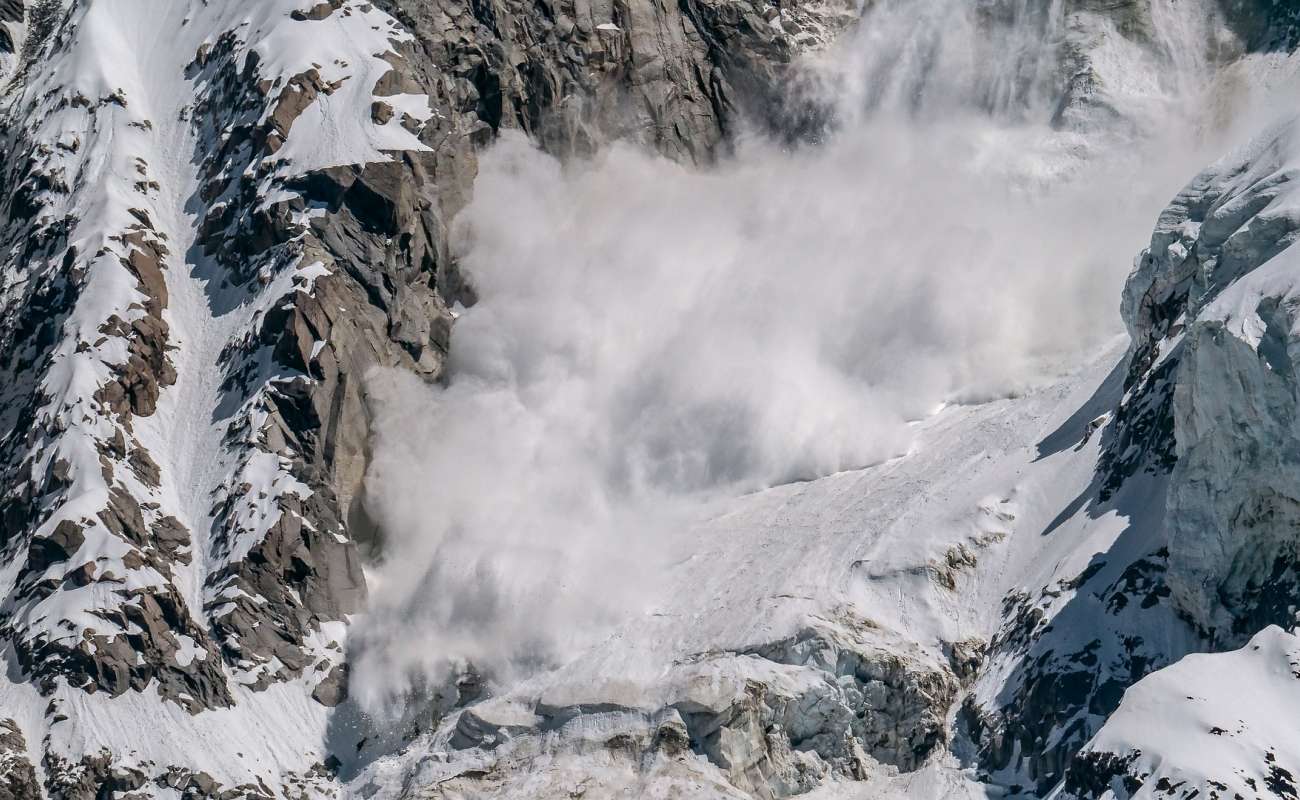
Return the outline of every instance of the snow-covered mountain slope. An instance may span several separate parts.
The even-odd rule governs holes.
[[[294,715],[319,714],[305,698],[335,669],[343,629],[331,627],[365,595],[358,561],[321,479],[305,472],[303,444],[276,435],[284,405],[306,373],[272,359],[277,324],[317,279],[340,268],[320,244],[306,241],[307,200],[282,188],[312,170],[384,157],[381,149],[424,149],[413,130],[380,127],[359,113],[328,122],[304,116],[297,95],[360,89],[348,106],[371,102],[370,86],[391,66],[378,56],[398,34],[379,11],[341,8],[311,36],[290,5],[259,4],[256,8],[44,3],[33,6],[6,97],[5,360],[4,630],[11,675],[24,677],[9,693],[49,792],[73,794],[160,752],[179,765],[198,747],[158,718],[232,707],[239,692],[307,674]],[[290,161],[280,142],[295,122],[303,135],[335,136],[342,150]],[[260,215],[283,226],[279,235],[239,239],[237,260],[223,253],[227,223]],[[131,740],[143,755],[98,756],[100,748],[115,741],[126,718],[149,734]],[[277,762],[277,735],[269,728],[255,738],[257,758]],[[196,730],[200,739],[228,726],[214,719]]]
[[[1293,489],[1289,484],[1295,404],[1293,339],[1296,284],[1294,178],[1296,121],[1286,120],[1205,171],[1184,190],[1160,219],[1151,245],[1126,287],[1125,303],[1134,333],[1130,403],[1157,409],[1153,432],[1167,470],[1166,523],[1169,535],[1166,587],[1168,601],[1214,650],[1241,646],[1234,652],[1190,656],[1130,688],[1118,710],[1070,766],[1065,792],[1080,796],[1277,796],[1294,796],[1295,737],[1285,720],[1294,691],[1294,637],[1278,626],[1295,626]]]
[[[835,141],[883,116],[923,142],[947,120],[990,119],[982,138],[1031,146],[1006,169],[1015,193],[1070,183],[1130,147],[1144,159],[1168,129],[1214,131],[1226,118],[1250,116],[1247,90],[1287,83],[1295,15],[1284,3],[884,1],[869,9],[824,2],[544,2],[0,0],[0,653],[0,797],[674,797],[1092,795],[1214,780],[1284,796],[1289,742],[1267,713],[1289,699],[1277,665],[1286,660],[1296,592],[1291,463],[1296,392],[1290,349],[1293,128],[1283,123],[1199,176],[1164,213],[1123,294],[1130,339],[1043,371],[1008,396],[965,374],[942,409],[897,428],[904,452],[879,463],[767,488],[721,483],[671,496],[673,526],[653,548],[630,550],[653,580],[587,575],[598,591],[537,593],[537,608],[573,612],[568,647],[532,649],[534,615],[480,614],[496,598],[458,597],[456,549],[443,548],[413,589],[533,659],[494,664],[491,650],[425,652],[375,672],[376,623],[390,623],[418,651],[429,604],[390,602],[404,560],[422,569],[418,519],[399,532],[371,461],[388,466],[428,409],[386,403],[384,369],[473,392],[473,348],[490,348],[491,285],[452,345],[453,308],[477,301],[459,260],[483,266],[485,255],[452,248],[451,222],[470,201],[481,148],[515,130],[556,156],[594,153],[615,139],[664,154],[663,181],[711,163],[748,137],[770,137],[826,158],[810,174],[845,173]],[[1222,755],[1198,734],[1164,748],[1180,717],[1141,721],[1186,683],[1229,708],[1218,675],[1240,670],[1271,688],[1238,714],[1243,746]],[[448,458],[515,443],[467,420],[445,438]],[[511,555],[546,581],[552,552],[516,537]],[[600,320],[579,344],[622,345],[614,320]],[[756,164],[707,178],[798,173]],[[873,248],[894,269],[910,263],[902,246]],[[585,415],[581,393],[543,397]],[[351,673],[392,685],[351,692]],[[400,698],[394,719],[370,700]]]
[[[1260,631],[1239,650],[1210,654],[1194,654],[1147,677],[1129,690],[1118,710],[1075,760],[1060,796],[1101,797],[1291,797],[1296,793],[1297,743],[1293,722],[1300,667],[1300,653],[1295,636],[1273,625]]]
[[[611,38],[612,7],[571,11],[566,26],[537,11],[501,32],[504,8],[421,4],[404,26],[372,4],[41,2],[2,6],[3,174],[2,466],[0,621],[9,676],[1,706],[17,724],[8,749],[23,750],[44,790],[59,797],[164,785],[180,790],[285,794],[295,780],[325,779],[325,715],[343,694],[345,622],[366,597],[357,544],[373,536],[357,497],[367,455],[363,375],[373,365],[400,367],[429,379],[439,376],[460,279],[447,251],[444,221],[461,205],[474,171],[474,151],[500,127],[530,127],[575,91],[622,91],[633,59],[660,56],[709,63],[697,34],[664,41],[648,34],[664,22],[655,8]],[[724,70],[693,66],[644,85],[654,110],[702,159],[717,144],[729,101]],[[797,45],[766,25],[746,35],[786,61]],[[582,142],[600,136],[596,121],[580,118]],[[556,124],[554,137],[569,146],[580,133]],[[668,136],[653,140],[674,154],[683,148]],[[718,19],[707,31],[721,37],[731,23]],[[584,67],[599,54],[603,67],[592,75]]]

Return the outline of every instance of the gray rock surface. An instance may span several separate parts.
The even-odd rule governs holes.
[[[1133,335],[1137,392],[1129,404],[1158,405],[1146,397],[1160,395],[1158,423],[1169,464],[1168,518],[1171,529],[1169,584],[1177,604],[1208,636],[1224,644],[1237,644],[1268,624],[1291,625],[1299,584],[1296,580],[1300,488],[1290,478],[1296,466],[1293,448],[1278,445],[1296,438],[1299,396],[1294,376],[1296,314],[1285,269],[1300,223],[1287,200],[1293,191],[1295,131],[1288,125],[1205,171],[1183,190],[1164,214],[1125,291],[1124,311]]]
[[[27,755],[27,742],[21,731],[12,719],[2,719],[0,723],[0,800],[26,800],[40,796],[41,788],[35,770]]]

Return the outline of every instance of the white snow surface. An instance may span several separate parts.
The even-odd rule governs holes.
[[[1244,647],[1230,652],[1190,655],[1128,688],[1121,705],[1084,750],[1134,758],[1127,771],[1143,780],[1141,788],[1130,794],[1117,779],[1107,797],[1132,798],[1188,797],[1196,789],[1205,797],[1293,796],[1300,771],[1300,737],[1296,736],[1295,721],[1300,713],[1300,637],[1273,625],[1257,633]]]

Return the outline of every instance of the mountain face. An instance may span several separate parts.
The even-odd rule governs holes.
[[[0,798],[603,797],[1296,797],[1300,740],[1284,714],[1294,700],[1300,583],[1296,325],[1296,128],[1286,111],[1299,12],[1281,2],[880,0],[873,4],[726,0],[555,2],[0,0],[0,650]],[[395,445],[379,428],[392,370],[431,387],[457,386],[482,323],[493,302],[456,230],[500,157],[557,159],[576,166],[623,147],[655,154],[656,176],[725,174],[758,140],[815,159],[879,119],[902,120],[909,135],[974,116],[1001,132],[1030,130],[1060,164],[1034,173],[1061,184],[1186,131],[1226,151],[1215,130],[1247,140],[1188,182],[1161,214],[1121,293],[1128,343],[1110,340],[1018,389],[911,419],[899,457],[823,470],[800,482],[715,490],[675,524],[672,569],[654,573],[650,611],[622,615],[577,647],[519,674],[474,657],[400,687],[401,710],[385,716],[352,691],[366,623],[387,614],[418,628],[420,607],[370,603],[406,552],[373,466]],[[429,580],[420,595],[437,595],[456,582]],[[1267,114],[1234,101],[1258,91]],[[608,200],[628,202],[658,177]]]
[[[1124,306],[1134,338],[1125,404],[1152,410],[1152,440],[1167,472],[1164,598],[1209,649],[1236,651],[1192,656],[1137,683],[1071,768],[1081,776],[1066,787],[1077,796],[1154,796],[1172,786],[1207,787],[1222,795],[1254,792],[1285,796],[1294,791],[1294,736],[1274,725],[1294,688],[1279,677],[1295,678],[1295,637],[1276,626],[1294,623],[1295,550],[1285,534],[1294,491],[1287,485],[1286,446],[1295,417],[1292,355],[1294,291],[1289,247],[1298,228],[1291,192],[1296,150],[1294,122],[1284,122],[1206,170],[1184,189],[1160,218],[1149,250],[1143,254],[1125,289]],[[1136,726],[1142,708],[1168,709]]]

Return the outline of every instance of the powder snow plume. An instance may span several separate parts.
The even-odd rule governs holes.
[[[818,148],[784,149],[758,135],[743,137],[734,155],[709,170],[690,169],[618,144],[585,161],[561,162],[508,133],[483,158],[473,201],[456,222],[460,260],[480,298],[456,323],[449,385],[435,388],[391,372],[371,377],[379,415],[366,504],[385,536],[385,557],[372,573],[372,608],[354,635],[353,692],[369,708],[399,699],[409,680],[439,680],[467,666],[502,682],[557,664],[622,618],[654,607],[655,574],[691,550],[678,534],[700,500],[867,466],[908,452],[910,423],[946,403],[974,402],[1020,392],[1122,331],[1114,299],[1160,208],[1202,156],[1206,132],[1191,123],[1091,137],[1053,127],[1033,57],[967,72],[948,66],[1006,58],[969,24],[943,33],[943,14],[918,18],[903,4],[884,4],[849,47],[873,54],[892,29],[915,44],[927,19],[933,47],[887,60],[823,55],[800,87],[810,95],[834,94],[834,133]],[[1152,118],[1169,115],[1201,65],[1174,70],[1171,85],[1142,87],[1134,102]],[[1011,33],[1046,50],[1056,19],[1027,13]]]

